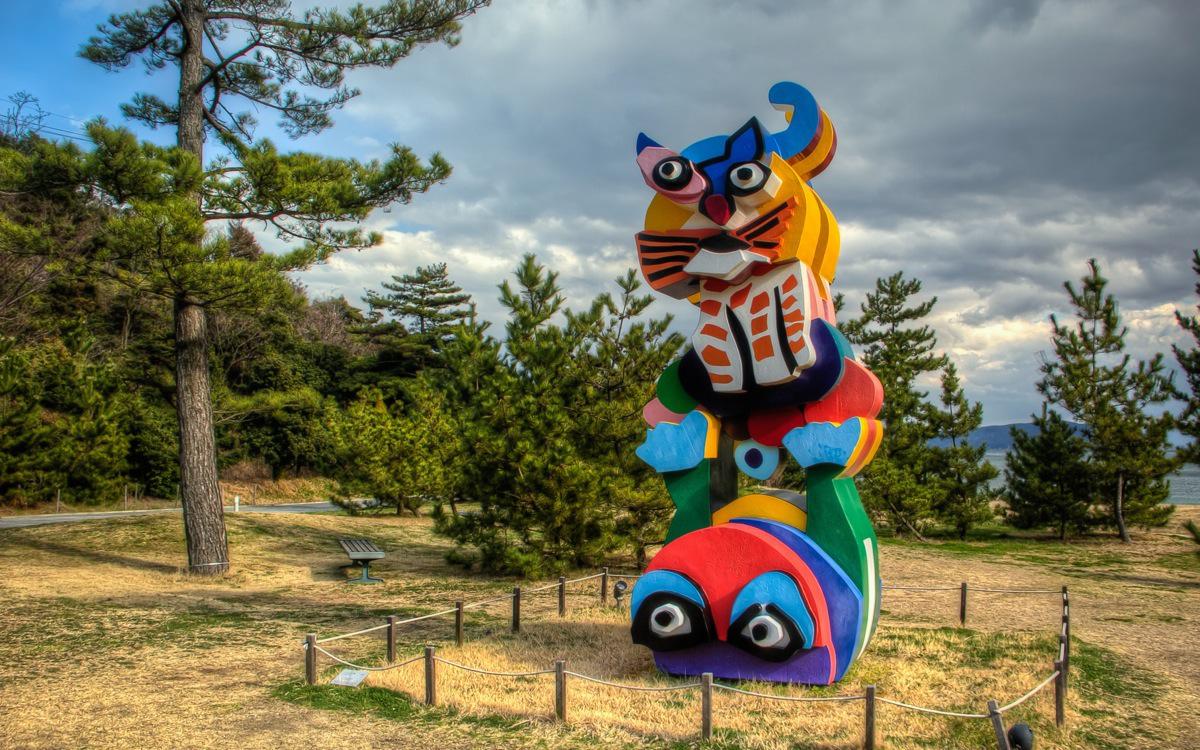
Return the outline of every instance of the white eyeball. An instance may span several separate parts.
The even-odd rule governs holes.
[[[683,635],[692,632],[690,620],[679,605],[671,603],[664,603],[655,608],[652,612],[649,619],[651,631],[656,635],[662,637]]]
[[[668,160],[661,163],[658,167],[659,174],[664,180],[673,181],[682,176],[683,172],[683,167],[680,162],[673,160]]]
[[[785,648],[789,643],[790,637],[785,627],[776,618],[769,614],[760,614],[749,621],[741,631],[742,635],[756,646],[763,648]]]
[[[767,174],[761,165],[755,162],[747,162],[736,166],[731,169],[728,177],[731,188],[738,193],[745,194],[759,190],[766,183]]]

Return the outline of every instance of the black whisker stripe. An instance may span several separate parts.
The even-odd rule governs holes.
[[[777,286],[774,290],[774,304],[776,316],[777,335],[782,351],[785,363],[788,367],[789,373],[794,372],[797,366],[797,362],[790,346],[790,341],[787,335],[780,290]]]
[[[647,247],[643,245],[636,250],[647,257],[678,256],[681,254],[684,256],[694,256],[700,248],[696,247]]]
[[[768,221],[774,218],[780,213],[789,207],[791,201],[789,200],[777,206],[767,213],[755,219],[755,220],[744,226],[739,234],[745,234],[749,232],[753,232],[761,223]]]
[[[772,218],[771,220],[756,228],[750,232],[742,233],[741,236],[745,239],[752,240],[766,233],[779,226],[780,222],[778,218]]]
[[[779,241],[763,240],[752,241],[751,245],[756,248],[771,249],[777,248],[779,245]]]
[[[694,253],[699,249],[699,245],[665,245],[661,246],[640,244],[639,249],[643,254],[674,253]]]
[[[681,273],[682,264],[677,264],[670,267],[652,272],[646,275],[649,282],[653,282],[661,280],[672,275]]]
[[[684,242],[699,243],[699,238],[693,238],[688,236],[674,235],[656,235],[643,232],[638,234],[637,237],[640,240],[656,242]]]
[[[661,265],[665,263],[676,263],[683,265],[691,260],[693,256],[681,255],[672,255],[658,258],[650,258],[642,257],[642,265]]]

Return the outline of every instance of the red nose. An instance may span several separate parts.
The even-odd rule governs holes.
[[[727,201],[723,197],[715,195],[709,195],[704,202],[704,213],[717,224],[723,225],[729,220],[731,213]]]

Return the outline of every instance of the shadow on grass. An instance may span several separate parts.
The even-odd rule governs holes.
[[[22,544],[27,547],[68,557],[89,560],[94,562],[118,565],[135,569],[172,574],[182,572],[181,568],[177,566],[148,560],[78,547],[42,539],[29,539]]]

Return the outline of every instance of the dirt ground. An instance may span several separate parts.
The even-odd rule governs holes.
[[[329,515],[229,516],[233,574],[211,581],[180,574],[184,560],[179,517],[154,516],[0,531],[0,747],[7,748],[378,748],[689,746],[689,736],[637,726],[611,731],[588,719],[586,689],[572,687],[581,715],[566,728],[548,722],[549,700],[514,697],[520,711],[500,701],[482,714],[507,716],[493,721],[417,706],[403,717],[380,711],[325,710],[278,696],[302,676],[301,640],[305,631],[328,635],[378,623],[388,614],[411,616],[440,609],[456,599],[479,599],[509,592],[514,581],[468,574],[443,562],[446,543],[431,535],[427,519]],[[1039,735],[1039,747],[1116,747],[1193,748],[1200,745],[1195,719],[1200,703],[1200,662],[1192,643],[1200,621],[1200,559],[1177,525],[1184,516],[1200,519],[1200,509],[1187,509],[1169,528],[1141,534],[1129,548],[1105,539],[1067,544],[982,542],[923,545],[885,540],[880,557],[886,585],[954,584],[1022,588],[1071,587],[1073,636],[1102,650],[1114,671],[1079,685],[1068,732]],[[905,687],[912,674],[872,672],[907,658],[916,662],[914,644],[937,641],[920,658],[927,675],[937,675],[937,658],[954,659],[945,642],[958,637],[956,593],[886,594],[881,655],[865,657],[855,682],[893,680],[892,689],[930,699],[927,676]],[[613,652],[623,626],[611,612],[586,613],[595,600],[586,592],[573,599],[569,622],[556,624],[552,603],[532,615],[522,650],[504,652],[514,667],[537,663],[555,653],[554,628],[575,628],[579,641]],[[1057,629],[1056,597],[1016,598],[980,593],[972,595],[968,628],[982,634],[1012,632],[1032,643]],[[369,536],[390,552],[373,570],[386,581],[378,586],[346,586],[336,537]],[[493,643],[505,643],[505,608],[469,618],[467,648],[443,652],[477,665],[497,665]],[[954,733],[932,723],[926,741],[915,724],[883,742],[884,747],[984,747],[976,733]],[[403,631],[401,656],[416,652],[425,641],[445,643],[453,633],[447,620],[431,620]],[[648,658],[635,650],[630,657],[585,665],[618,679],[660,680],[647,670]],[[780,724],[780,747],[853,747],[858,739],[833,725],[826,744],[791,733]],[[378,658],[381,641],[363,637],[330,644],[330,649],[351,659]],[[1115,745],[1088,735],[1089,724],[1122,734]],[[631,701],[623,719],[652,715],[655,707]],[[718,732],[717,747],[761,745]],[[1130,674],[1147,684],[1146,694],[1128,692]],[[1048,705],[1041,696],[1031,704],[1044,717]],[[1008,699],[1030,686],[1015,679]],[[962,705],[965,697],[949,694],[945,704]],[[719,696],[716,723],[729,705]],[[446,682],[446,700],[453,702],[454,683]]]

